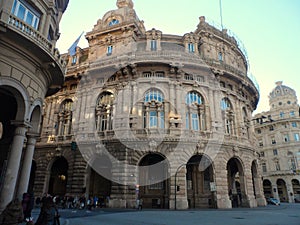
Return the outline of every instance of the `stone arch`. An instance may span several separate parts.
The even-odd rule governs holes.
[[[89,198],[93,198],[97,200],[97,203],[93,203],[96,205],[96,204],[101,207],[109,205],[108,204],[108,200],[111,193],[112,183],[112,163],[109,157],[105,155],[100,155],[98,154],[94,156],[96,157],[94,161],[89,164],[87,164],[86,171],[86,196],[89,196]]]
[[[36,105],[33,109],[31,114],[31,118],[30,121],[31,125],[30,132],[33,133],[38,134],[40,132],[41,116],[41,109],[40,105]]]
[[[276,185],[277,183],[277,188],[279,199],[282,202],[288,202],[289,199],[287,190],[287,186],[285,180],[281,178],[279,178],[278,180],[277,178]]]
[[[300,181],[297,179],[292,179],[292,184],[294,199],[295,202],[300,202]]]
[[[264,194],[266,198],[270,198],[273,197],[272,190],[272,182],[268,179],[264,179],[263,182],[263,188]]]
[[[215,179],[214,172],[213,163],[211,159],[207,155],[203,154],[196,154],[191,157],[188,161],[186,165],[186,184],[187,196],[188,204],[189,208],[215,208],[217,203],[215,201],[214,190],[211,189]]]
[[[244,167],[241,160],[237,157],[232,157],[227,163],[227,168],[228,188],[228,194],[231,200],[232,206],[233,207],[247,206],[248,208],[249,204],[247,198],[246,187],[246,183],[244,171]]]
[[[68,172],[69,166],[68,162],[66,158],[62,156],[57,156],[52,160],[50,168],[50,175],[48,185],[48,193],[52,195],[57,195],[62,197],[66,194],[67,190]]]
[[[143,206],[147,208],[168,208],[169,206],[170,191],[169,178],[169,163],[164,155],[157,153],[148,153],[141,158],[138,163],[139,167],[138,176],[138,192],[136,197],[143,199]]]

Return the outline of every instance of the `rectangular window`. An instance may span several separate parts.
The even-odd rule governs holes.
[[[274,144],[276,144],[276,141],[274,137],[272,137],[271,143]]]
[[[283,118],[284,116],[284,112],[280,112],[280,118]]]
[[[107,55],[111,55],[113,50],[113,46],[108,46],[107,49]]]
[[[265,154],[262,150],[262,152],[260,152],[260,156],[263,157],[265,156]]]
[[[277,149],[273,149],[273,154],[274,156],[278,155],[278,153]]]
[[[298,133],[294,133],[294,139],[295,141],[299,141],[300,140],[299,135]]]
[[[267,170],[266,163],[262,163],[262,170],[264,173],[268,171]]]
[[[295,112],[293,111],[291,111],[290,114],[291,117],[295,116]]]
[[[286,135],[284,135],[284,142],[289,142],[289,137],[286,133]]]
[[[156,51],[157,49],[157,40],[151,40],[151,51]]]
[[[189,113],[186,113],[186,129],[189,129]]]
[[[15,0],[11,12],[20,19],[22,20],[29,25],[36,29],[38,28],[39,21],[41,16],[35,9],[26,3],[26,1],[22,0]]]
[[[77,60],[77,58],[78,57],[74,56],[72,58],[72,65],[76,64]]]
[[[221,52],[218,53],[218,58],[221,63],[223,60],[223,56]]]
[[[198,131],[199,129],[199,119],[198,114],[193,113],[192,116],[192,128],[193,130]]]
[[[195,52],[195,48],[194,43],[189,43],[188,46],[188,50],[190,53],[194,53]]]
[[[149,114],[149,128],[153,128],[157,127],[157,121],[158,123],[157,118],[157,112],[155,111],[150,111]]]
[[[292,122],[292,127],[297,127],[297,123],[296,122]]]

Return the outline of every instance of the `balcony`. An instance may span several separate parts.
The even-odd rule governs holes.
[[[12,46],[12,49],[17,50],[25,55],[27,55],[38,62],[35,62],[40,66],[42,71],[44,70],[48,73],[51,75],[48,77],[50,86],[47,95],[57,92],[58,88],[62,85],[64,81],[65,63],[58,50],[53,43],[48,40],[45,36],[35,29],[27,24],[23,21],[11,14],[6,12],[1,8],[0,15],[0,31],[2,34],[0,38],[2,43],[8,43],[8,45]]]

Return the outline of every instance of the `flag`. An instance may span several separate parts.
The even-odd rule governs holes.
[[[71,57],[72,56],[76,54],[76,48],[78,44],[78,43],[80,40],[80,39],[84,32],[83,31],[80,35],[71,46],[68,50],[68,51]]]

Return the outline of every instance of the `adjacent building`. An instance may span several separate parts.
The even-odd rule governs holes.
[[[259,146],[258,150],[260,155],[260,165],[262,170],[264,193],[266,197],[273,197],[278,199],[282,202],[294,202],[300,200],[300,135],[300,113],[296,93],[293,89],[285,85],[280,81],[279,81],[269,95],[269,103],[270,109],[269,111],[256,114],[254,118],[255,126],[255,133]]]
[[[59,37],[59,23],[64,12],[68,4],[68,0],[1,0],[0,5],[0,100],[2,106],[0,114],[0,212],[14,197],[22,197],[23,192],[33,191],[33,183],[29,183],[29,180],[36,139],[40,134],[40,125],[44,98],[58,91],[64,82],[64,62],[55,46],[56,42]]]
[[[179,35],[164,34],[155,28],[147,30],[135,12],[132,0],[117,0],[117,8],[106,13],[85,36],[90,46],[81,50],[78,46],[73,54],[65,54],[67,61],[66,79],[63,88],[57,93],[46,98],[43,113],[42,131],[34,156],[34,192],[37,197],[47,193],[54,195],[91,198],[97,196],[100,202],[110,207],[135,207],[137,199],[143,199],[143,206],[149,208],[228,208],[241,206],[252,207],[265,205],[261,175],[253,127],[251,127],[251,114],[256,108],[259,98],[258,85],[248,77],[248,61],[244,50],[238,41],[225,30],[220,30],[208,23],[203,16],[199,18],[199,23],[194,31]]]

